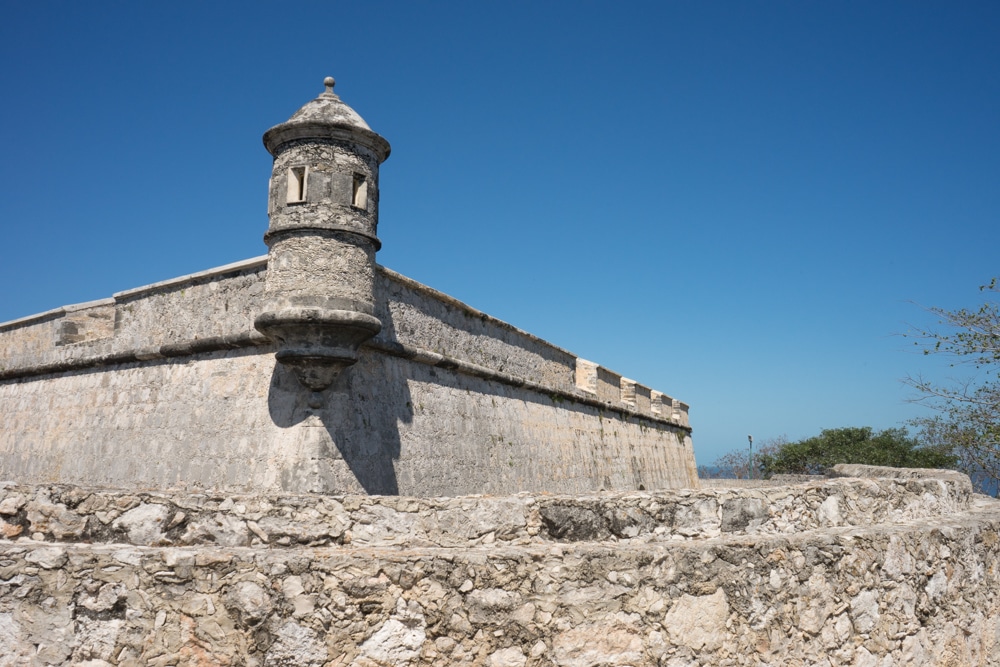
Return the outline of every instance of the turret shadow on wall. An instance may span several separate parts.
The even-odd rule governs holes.
[[[372,495],[398,495],[399,487],[395,465],[401,454],[400,423],[410,423],[414,417],[407,379],[400,376],[399,365],[380,363],[379,354],[364,350],[357,364],[342,373],[332,385],[320,394],[322,400],[319,408],[309,406],[311,393],[299,383],[293,371],[281,364],[275,364],[269,388],[268,403],[270,417],[277,427],[290,430],[299,447],[300,462],[281,471],[281,486],[288,490],[333,493],[363,492]]]

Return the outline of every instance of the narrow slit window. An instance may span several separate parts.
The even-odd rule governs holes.
[[[368,187],[365,175],[355,173],[353,180],[353,189],[352,206],[362,209],[367,209],[368,205]]]
[[[293,203],[305,201],[306,187],[306,167],[302,166],[300,167],[292,167],[288,169],[287,188],[287,203]]]

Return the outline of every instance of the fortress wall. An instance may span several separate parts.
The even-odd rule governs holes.
[[[575,380],[576,356],[528,333],[490,316],[444,294],[380,266],[376,288],[376,316],[383,321],[383,331],[374,339],[379,342],[396,342],[445,355],[500,372],[533,381],[551,388],[569,392],[578,392]]]
[[[182,357],[198,352],[264,345],[268,342],[253,327],[253,316],[261,311],[267,258],[257,258],[115,294],[114,298],[66,307],[0,325],[0,381],[50,372],[162,357]],[[376,276],[376,313],[384,327],[370,345],[416,359],[440,355],[510,378],[516,378],[553,391],[687,426],[687,406],[656,391],[672,405],[668,411],[646,399],[651,390],[582,359],[545,341],[384,267],[379,267]],[[588,370],[584,375],[577,371],[580,363]]]
[[[37,363],[46,358],[46,354],[51,355],[58,340],[58,330],[67,314],[67,309],[63,307],[24,318],[0,324],[0,372]],[[86,311],[89,304],[78,304],[80,310]]]
[[[552,511],[560,507],[597,508],[637,528],[642,522],[631,510],[685,504],[692,498],[716,497],[715,510],[700,515],[723,526],[725,498],[753,500],[760,490],[601,495],[596,497],[530,496],[447,499],[272,496],[188,496],[59,488],[12,488],[0,492],[0,530],[23,533],[0,543],[0,664],[168,665],[173,664],[405,667],[459,665],[546,667],[733,665],[1000,665],[1000,504],[987,498],[970,499],[959,483],[881,479],[828,481],[785,487],[786,504],[768,510],[792,526],[803,509],[834,495],[843,498],[845,525],[801,523],[787,533],[759,535],[731,524],[720,536],[677,539],[674,527],[688,525],[689,515],[677,510],[633,538],[587,535],[581,514]],[[865,514],[864,507],[911,506],[913,515]]]
[[[266,258],[253,259],[115,294],[113,298],[66,307],[35,316],[0,324],[0,356],[3,360],[0,378],[18,372],[29,375],[34,371],[61,364],[98,365],[107,357],[156,357],[161,346],[182,346],[195,341],[223,337],[256,337],[263,343],[263,338],[253,330],[253,316],[260,307]],[[73,336],[66,332],[80,330],[84,335]],[[102,325],[86,325],[88,320]]]
[[[672,488],[698,485],[685,411],[674,411],[674,401],[636,400],[636,385],[598,366],[577,360],[572,354],[387,269],[379,269],[376,288],[383,331],[362,350],[362,360],[328,391],[320,408],[308,408],[306,391],[274,361],[272,345],[253,329],[253,316],[262,308],[265,260],[255,259],[117,294],[111,299],[74,306],[0,325],[0,348],[4,353],[0,375],[0,479],[109,485],[136,484],[146,488],[211,488],[450,495],[481,492],[505,493],[546,488],[556,492],[587,492],[599,489]],[[605,379],[618,382],[616,395]]]
[[[280,458],[280,451],[268,452],[265,447],[275,429],[267,413],[268,378],[274,365],[273,356],[252,350],[214,353],[186,359],[149,360],[22,379],[0,384],[0,405],[3,409],[4,430],[0,433],[0,478],[33,482],[57,481],[115,486],[136,484],[139,488],[212,485],[242,479],[244,484],[261,483],[263,488],[275,488],[267,469]]]
[[[359,363],[326,392],[323,407],[312,409],[296,380],[276,364],[268,347],[207,353],[176,359],[156,359],[0,383],[4,428],[0,435],[0,478],[35,483],[54,482],[147,488],[200,488],[440,495],[548,490],[569,493],[611,489],[684,487],[696,479],[690,441],[684,429],[636,416],[605,414],[596,407],[368,350]]]
[[[267,343],[253,328],[253,318],[262,308],[266,258],[257,258],[241,263],[119,293],[112,299],[62,308],[38,316],[0,325],[0,343],[7,371],[119,355],[159,356],[161,346],[181,345],[203,339],[244,337],[246,345]],[[383,269],[379,272],[379,317],[383,322],[383,330],[376,340],[383,343],[398,343],[437,353],[567,391],[576,390],[572,376],[576,357],[539,339],[391,271]],[[66,336],[67,324],[74,313],[88,313],[98,306],[107,309],[110,304],[113,326],[78,340]]]
[[[262,308],[265,260],[255,259],[117,294],[111,299],[79,305],[0,325],[0,418],[0,478],[36,483],[59,482],[152,488],[208,488],[441,495],[548,490],[569,493],[607,489],[674,488],[698,485],[685,406],[668,397],[652,402],[649,390],[387,269],[379,269],[376,288],[383,331],[362,350],[361,361],[325,392],[319,409],[307,406],[308,393],[275,361],[270,343],[253,328],[253,316]]]
[[[155,349],[163,345],[180,344],[195,340],[231,336],[257,336],[253,326],[254,316],[261,311],[267,258],[261,257],[220,268],[115,294],[116,314],[113,349],[117,351]]]

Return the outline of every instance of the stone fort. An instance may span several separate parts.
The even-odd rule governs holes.
[[[334,93],[331,77],[325,91],[263,137],[274,161],[269,193],[268,256],[116,294],[112,298],[68,307],[0,325],[0,371],[5,429],[0,441],[0,476],[26,481],[245,491],[400,494],[429,496],[530,491],[569,492],[693,487],[697,482],[686,404],[576,356],[375,263],[378,241],[379,167],[389,154],[390,145]]]
[[[336,95],[329,77],[323,93],[263,135],[273,163],[268,206],[268,255],[0,324],[0,522],[0,665],[356,665],[606,666],[1000,664],[1000,503],[974,494],[967,478],[957,473],[839,466],[828,476],[779,485],[701,487],[696,473],[687,404],[584,359],[375,263],[378,239],[379,170],[391,147]]]

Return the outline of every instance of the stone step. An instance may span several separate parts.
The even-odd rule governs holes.
[[[442,498],[298,495],[221,495],[204,493],[94,489],[57,485],[30,487],[0,484],[0,538],[58,542],[118,543],[142,546],[181,546],[208,544],[228,547],[251,546],[286,549],[293,546],[384,547],[439,547],[460,548],[482,545],[593,541],[630,542],[690,541],[729,535],[788,535],[823,527],[865,526],[941,516],[968,508],[972,490],[966,477],[890,478],[835,478],[782,487],[738,488],[598,494],[593,496],[521,495]]]

